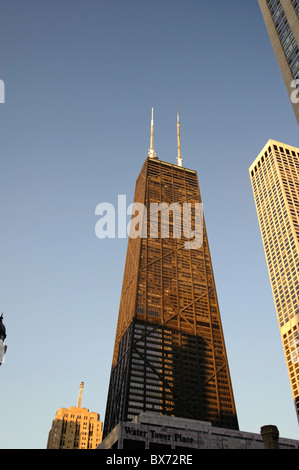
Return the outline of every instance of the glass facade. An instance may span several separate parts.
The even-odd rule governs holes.
[[[286,358],[297,415],[299,420],[299,149],[274,141],[270,141],[249,169],[257,212],[265,253],[272,289],[279,326]]]
[[[258,0],[260,7],[268,32],[289,96],[298,123],[299,125],[299,46],[299,0]]]
[[[292,0],[292,4],[294,8],[298,18],[299,18],[299,1],[297,0]]]
[[[282,6],[280,0],[267,0],[267,2],[273,22],[280,40],[281,45],[290,68],[293,78],[295,79],[299,78],[299,48],[297,43],[294,37],[293,31],[291,30],[290,25]],[[292,0],[292,4],[298,17],[299,8],[299,4],[298,0]]]
[[[121,421],[131,420],[142,412],[150,411],[166,415],[206,421],[220,427],[238,429],[238,425],[214,279],[206,231],[203,221],[203,243],[199,249],[185,249],[187,238],[173,236],[185,223],[169,211],[169,237],[163,237],[163,219],[160,215],[158,233],[154,236],[129,238],[117,329],[106,411],[104,430],[104,437]],[[185,203],[201,203],[196,172],[149,157],[145,162],[136,183],[134,202],[142,203],[147,210],[143,223],[150,235],[150,205],[165,203],[169,206],[177,203],[179,208]],[[190,211],[191,227],[195,224],[195,213]]]

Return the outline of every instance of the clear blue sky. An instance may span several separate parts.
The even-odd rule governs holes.
[[[104,416],[126,251],[127,239],[99,240],[95,234],[95,207],[101,202],[116,203],[118,194],[125,194],[129,204],[133,199],[135,183],[149,147],[151,106],[155,107],[155,151],[162,160],[176,162],[176,108],[180,108],[182,151],[185,166],[197,170],[200,184],[240,428],[244,431],[259,433],[261,425],[276,424],[282,437],[299,439],[299,431],[281,342],[251,188],[248,169],[269,138],[299,147],[298,128],[256,0],[214,0],[150,0],[2,0],[0,7],[0,77],[5,83],[5,104],[0,104],[0,193],[1,215],[0,246],[0,312],[4,313],[8,349],[4,364],[0,369],[0,448],[45,448],[52,421],[58,408],[76,406],[80,381],[86,382],[81,405]]]

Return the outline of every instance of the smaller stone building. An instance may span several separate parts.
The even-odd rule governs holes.
[[[102,442],[97,449],[152,449],[186,451],[190,451],[198,449],[263,449],[268,448],[291,449],[299,449],[299,441],[285,438],[279,438],[278,431],[275,426],[263,426],[261,430],[261,434],[257,434],[214,427],[208,422],[198,421],[161,415],[156,413],[147,412],[137,416],[133,421],[127,422],[120,422]]]
[[[81,407],[83,384],[81,381],[78,403],[78,407],[62,408],[57,410],[55,418],[52,423],[52,427],[49,433],[47,449],[96,449],[102,440],[102,423],[99,414],[95,412],[91,412],[87,409]]]

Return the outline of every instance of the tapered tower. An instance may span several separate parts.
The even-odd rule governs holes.
[[[196,171],[182,167],[180,146],[179,117],[177,121],[178,137],[178,164],[171,164],[158,159],[152,145],[136,182],[134,201],[142,217],[138,219],[139,237],[136,233],[134,214],[132,221],[133,229],[128,244],[108,396],[104,429],[104,437],[121,421],[129,421],[142,412],[149,411],[171,416],[208,421],[219,427],[238,429],[238,425],[212,266],[205,224],[203,218],[198,217],[201,201]],[[153,220],[159,223],[153,227]],[[153,136],[153,117],[151,131]],[[201,222],[198,231],[199,218]]]

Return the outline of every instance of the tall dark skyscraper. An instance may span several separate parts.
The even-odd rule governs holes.
[[[276,58],[287,90],[298,124],[299,124],[299,0],[258,0],[260,7]]]
[[[152,117],[150,150],[136,182],[134,202],[145,208],[142,224],[147,236],[129,237],[111,374],[107,402],[104,429],[104,437],[121,421],[129,421],[146,410],[164,415],[211,422],[215,426],[238,430],[238,424],[220,315],[205,223],[202,218],[202,239],[198,245],[188,246],[191,237],[186,234],[186,224],[193,230],[198,221],[196,209],[202,204],[196,171],[183,168],[180,147],[180,123],[177,119],[178,141],[177,165],[158,160],[153,148],[153,121]],[[160,205],[158,231],[153,230],[151,217],[153,205]],[[164,227],[167,216],[169,216],[169,237],[165,236]],[[186,204],[193,210],[184,212]]]

